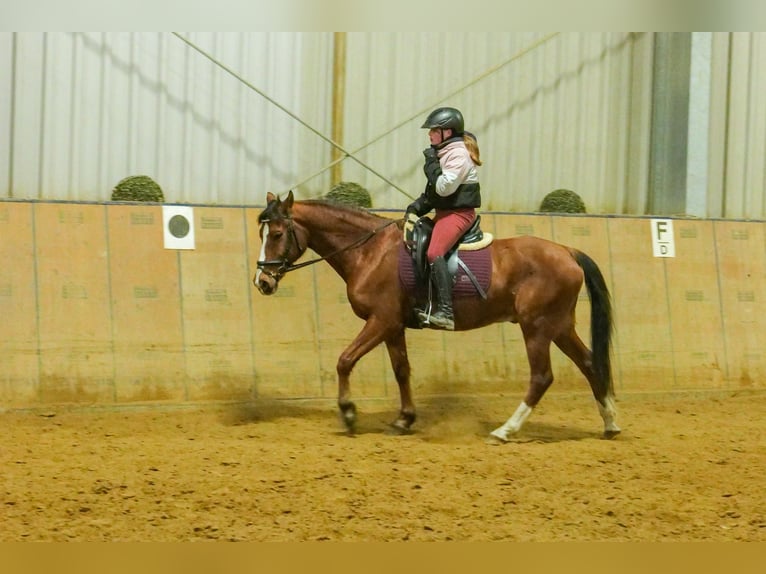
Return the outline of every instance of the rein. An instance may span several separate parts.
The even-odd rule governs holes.
[[[375,235],[390,225],[397,223],[397,220],[391,220],[367,233],[352,243],[333,252],[325,256],[317,258],[297,264],[290,264],[287,260],[287,254],[290,246],[288,245],[280,259],[268,261],[257,261],[255,266],[263,272],[278,280],[287,273],[319,262],[327,260],[342,253],[357,247],[365,243]],[[293,221],[291,217],[287,217],[290,234],[293,238],[296,245],[300,252],[300,245],[294,227]],[[273,265],[280,265],[275,275],[263,267]],[[261,223],[268,223],[267,219]]]

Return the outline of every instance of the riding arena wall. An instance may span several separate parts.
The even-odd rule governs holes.
[[[262,397],[281,399],[333,399],[337,392],[335,367],[338,356],[363,326],[347,302],[344,282],[323,262],[286,274],[274,296],[262,296],[251,284],[260,247],[256,207],[193,206],[194,249],[165,249],[162,205],[146,204],[1,201],[0,208],[1,252],[5,263],[0,270],[0,409],[23,409],[65,404],[88,406],[176,405],[215,401],[247,401]],[[482,228],[500,238],[530,233],[584,250],[598,263],[611,290],[615,321],[613,364],[616,393],[763,388],[766,377],[766,335],[759,322],[765,316],[766,230],[763,221],[672,219],[674,257],[654,256],[651,217],[482,213]],[[410,329],[407,333],[415,396],[455,393],[497,393],[523,395],[529,374],[519,326],[508,323],[462,333]],[[353,397],[397,400],[398,392],[383,345],[361,359],[352,375]],[[552,391],[588,391],[587,382],[556,348],[552,350],[555,381]],[[589,341],[589,300],[583,290],[577,309],[578,327],[582,340]],[[396,211],[381,215],[398,218]]]

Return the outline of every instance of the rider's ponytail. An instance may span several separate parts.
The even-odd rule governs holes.
[[[463,135],[463,140],[473,162],[477,166],[481,166],[482,162],[480,158],[480,153],[476,136],[472,132],[465,131]]]

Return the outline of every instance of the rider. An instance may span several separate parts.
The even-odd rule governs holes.
[[[427,128],[431,145],[423,151],[425,158],[424,171],[427,181],[424,192],[406,208],[406,219],[413,213],[419,217],[434,209],[434,226],[427,253],[427,259],[431,266],[431,276],[436,288],[437,310],[429,316],[425,311],[419,310],[418,315],[423,323],[438,329],[454,330],[454,317],[452,305],[452,281],[444,255],[472,225],[476,217],[476,210],[481,204],[480,189],[477,168],[481,163],[477,141],[474,135],[464,130],[464,121],[461,111],[451,107],[440,107],[430,113],[421,128]]]

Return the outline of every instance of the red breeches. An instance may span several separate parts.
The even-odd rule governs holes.
[[[427,259],[431,264],[437,256],[444,256],[447,252],[471,226],[475,220],[476,214],[474,208],[463,208],[454,210],[437,210],[434,217],[434,227],[427,253]]]

